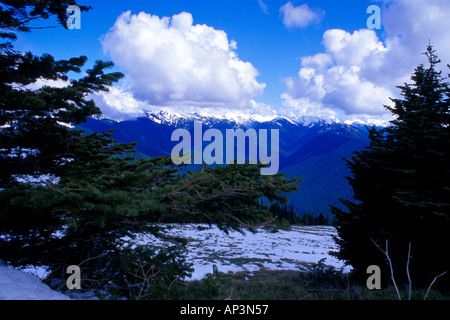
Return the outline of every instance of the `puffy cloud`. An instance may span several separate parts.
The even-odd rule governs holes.
[[[395,87],[410,81],[410,75],[419,64],[427,64],[426,58],[422,54],[425,50],[429,38],[442,61],[447,62],[441,66],[444,70],[446,63],[450,62],[450,20],[446,17],[450,16],[450,2],[444,1],[429,2],[424,0],[413,1],[399,0],[385,0],[382,10],[382,21],[384,29],[382,41],[374,30],[363,29],[350,32],[338,29],[327,30],[324,34],[322,43],[325,51],[312,56],[302,57],[301,66],[297,76],[285,79],[287,91],[282,94],[284,108],[283,113],[290,113],[294,112],[350,121],[358,120],[385,123],[390,119],[390,113],[382,106],[391,104],[390,98],[398,97],[399,90]]]
[[[263,93],[266,84],[257,82],[258,71],[251,63],[240,60],[236,53],[236,41],[229,41],[226,32],[204,25],[194,25],[192,14],[185,12],[170,17],[160,17],[142,12],[137,15],[125,12],[117,20],[115,24],[104,37],[102,42],[105,52],[109,53],[113,61],[126,70],[127,92],[124,98],[118,98],[115,92],[102,96],[104,102],[107,96],[114,100],[110,107],[122,112],[118,99],[134,99],[130,105],[131,113],[141,108],[152,106],[210,107],[240,109],[250,107],[253,98]]]
[[[450,2],[446,0],[437,0],[433,1],[419,0],[414,1],[402,0],[384,0],[385,5],[382,9],[382,20],[387,37],[385,43],[389,50],[389,60],[399,64],[404,69],[414,66],[423,61],[423,57],[419,55],[425,51],[425,46],[430,42],[435,48],[441,60],[446,63],[441,66],[444,70],[446,64],[450,62],[450,35],[448,31],[450,28]]]
[[[181,106],[169,105],[152,105],[147,102],[136,99],[126,83],[111,87],[109,91],[105,91],[96,93],[91,96],[92,98],[101,109],[103,117],[120,121],[129,120],[144,116],[144,112],[156,112],[165,111],[172,114],[181,114],[185,115],[192,114],[197,114],[209,116],[212,115],[229,119],[245,119],[249,117],[256,120],[269,120],[277,116],[277,112],[269,105],[251,100],[246,108],[238,109],[231,109],[226,106],[211,106],[185,105]]]
[[[144,102],[137,100],[129,90],[124,86],[119,86],[117,85],[110,88],[109,91],[104,91],[93,94],[92,97],[96,104],[96,105],[100,107],[102,111],[102,115],[109,119],[120,120],[120,121],[133,119],[142,116],[144,111],[151,109],[151,106]]]
[[[324,117],[338,118],[343,114],[355,114],[378,115],[384,113],[384,109],[379,107],[389,102],[390,91],[383,86],[372,83],[370,73],[365,74],[364,69],[366,65],[372,65],[373,61],[378,59],[386,50],[383,44],[378,40],[374,31],[368,30],[355,31],[351,34],[345,31],[333,29],[326,31],[323,37],[323,43],[327,53],[320,53],[313,56],[303,57],[301,67],[296,78],[289,78],[285,80],[288,91],[283,94],[284,106],[294,107],[298,111]]]
[[[293,28],[297,27],[302,28],[307,26],[311,24],[320,22],[323,18],[324,12],[320,10],[314,10],[310,9],[308,5],[305,4],[295,7],[293,5],[290,1],[284,5],[280,9],[280,13],[282,16],[282,20],[285,26],[289,28]]]

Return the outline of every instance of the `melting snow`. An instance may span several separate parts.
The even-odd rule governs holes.
[[[187,261],[193,264],[194,271],[190,280],[202,279],[208,273],[213,273],[213,265],[217,265],[219,272],[235,272],[244,271],[251,272],[262,269],[275,270],[307,270],[313,265],[324,259],[324,264],[349,272],[350,268],[344,267],[343,263],[330,255],[328,251],[336,251],[338,248],[333,239],[337,234],[335,229],[330,226],[292,226],[292,230],[288,231],[281,230],[277,232],[272,232],[261,230],[256,233],[231,231],[227,234],[219,230],[216,226],[198,225],[165,225],[164,234],[186,238],[188,242],[187,247]],[[29,268],[22,271],[3,265],[0,260],[0,300],[5,299],[33,300],[31,299],[48,300],[69,299],[69,297],[54,291],[41,282],[40,278],[45,274],[45,267],[39,275],[40,268]],[[150,245],[163,247],[169,244],[149,234],[139,234],[136,240],[130,241],[130,245]]]
[[[0,265],[0,300],[66,300],[70,299],[69,297],[53,290],[42,282],[38,277],[29,273],[20,271],[10,266],[4,266]]]
[[[277,270],[307,270],[313,265],[324,259],[323,264],[347,271],[351,269],[344,266],[343,262],[330,255],[329,251],[337,251],[338,247],[332,237],[337,236],[336,229],[330,226],[292,226],[290,231],[280,230],[276,232],[261,230],[255,233],[248,231],[243,232],[231,231],[227,234],[219,230],[216,226],[200,225],[167,225],[164,234],[181,237],[187,239],[187,261],[193,264],[194,271],[190,280],[202,279],[208,273],[212,273],[213,265],[217,266],[219,271],[223,272],[254,271],[262,269]],[[157,247],[167,246],[167,243],[151,235],[143,234],[132,242],[136,245],[145,245],[150,243]]]

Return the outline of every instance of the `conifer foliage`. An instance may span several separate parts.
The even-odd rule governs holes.
[[[338,257],[349,262],[363,279],[367,279],[366,270],[369,265],[387,266],[383,255],[376,246],[374,242],[384,249],[387,239],[389,253],[398,281],[408,281],[405,267],[408,255],[408,247],[410,242],[412,258],[409,265],[413,286],[428,286],[434,278],[446,271],[450,271],[446,250],[450,244],[448,234],[450,223],[450,92],[448,78],[442,76],[436,69],[440,62],[431,44],[425,52],[429,64],[427,68],[422,65],[417,67],[411,77],[413,83],[400,86],[402,99],[392,99],[394,106],[385,106],[395,117],[388,127],[382,129],[370,128],[370,144],[366,150],[355,152],[351,160],[346,160],[353,175],[348,180],[354,191],[355,201],[343,201],[349,212],[333,208],[338,229],[340,250],[337,254]],[[447,276],[438,280],[442,284],[449,280]],[[387,269],[384,279],[388,280],[391,274]]]
[[[1,43],[0,64],[0,258],[13,265],[42,265],[50,267],[50,278],[59,279],[65,284],[66,270],[69,265],[78,265],[82,270],[82,288],[103,288],[106,283],[121,295],[138,297],[167,298],[180,280],[191,271],[189,262],[183,258],[183,239],[167,239],[160,227],[163,222],[187,223],[200,221],[218,225],[222,230],[262,227],[270,224],[273,219],[268,207],[260,204],[260,198],[286,203],[287,199],[282,193],[297,190],[298,179],[285,179],[282,173],[272,176],[260,176],[260,165],[233,165],[213,168],[205,167],[200,171],[181,172],[168,156],[137,160],[132,156],[136,143],[116,143],[111,132],[88,134],[79,130],[71,129],[66,125],[84,123],[89,116],[100,114],[100,110],[89,97],[90,93],[106,90],[124,75],[120,73],[104,73],[113,63],[100,61],[79,80],[69,79],[68,72],[81,72],[87,57],[56,61],[49,53],[40,57],[14,50],[13,43],[15,32],[28,31],[28,21],[56,14],[63,26],[68,2],[63,0],[50,2],[25,0],[21,1],[1,1],[0,11]],[[150,232],[173,242],[173,246],[159,249],[148,246],[137,248],[124,241],[133,237],[136,232]],[[67,82],[65,87],[31,87],[39,80],[58,80]]]
[[[321,211],[318,216],[314,213],[306,212],[302,214],[295,212],[293,205],[289,206],[291,207],[281,205],[278,203],[274,203],[270,205],[270,211],[274,217],[276,217],[282,222],[287,221],[291,225],[329,225],[328,217],[325,217]]]

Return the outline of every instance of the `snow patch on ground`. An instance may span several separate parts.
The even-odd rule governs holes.
[[[248,231],[243,232],[231,231],[227,234],[220,230],[216,226],[200,225],[187,225],[167,225],[163,233],[168,235],[181,237],[187,239],[187,261],[193,264],[194,271],[190,280],[196,280],[201,279],[213,271],[213,265],[217,266],[219,271],[226,273],[244,271],[252,272],[260,269],[277,270],[297,270],[306,271],[323,259],[324,264],[346,272],[350,271],[350,268],[344,266],[343,262],[330,255],[329,251],[338,251],[338,247],[333,238],[337,233],[335,228],[331,226],[292,226],[290,231],[281,230],[274,232],[262,230],[255,233]],[[143,245],[150,244],[157,247],[167,246],[167,242],[161,240],[152,235],[146,234],[141,234],[133,241],[133,245]]]
[[[274,270],[295,270],[306,271],[322,259],[324,264],[346,272],[350,271],[350,267],[344,267],[343,263],[329,254],[330,251],[337,251],[338,248],[332,237],[337,236],[336,229],[330,226],[293,226],[290,231],[279,230],[278,232],[272,232],[261,230],[255,233],[247,231],[241,233],[232,230],[227,234],[214,226],[199,224],[195,225],[165,225],[164,234],[181,237],[187,239],[187,261],[193,264],[194,271],[191,278],[185,280],[198,280],[213,272],[213,265],[217,265],[218,271],[226,273],[243,271],[252,272],[263,269]],[[71,297],[52,290],[40,280],[45,274],[45,268],[27,268],[22,271],[3,265],[0,260],[0,300],[67,300]],[[139,234],[136,240],[130,240],[130,245],[148,245],[164,247],[169,244],[149,234]]]
[[[69,300],[69,297],[53,290],[42,282],[38,277],[29,273],[18,270],[10,266],[0,266],[0,300]]]

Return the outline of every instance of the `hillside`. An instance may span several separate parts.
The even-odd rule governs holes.
[[[299,117],[295,119],[289,118],[275,118],[262,121],[249,118],[242,119],[218,118],[211,116],[170,114],[166,112],[149,113],[144,117],[133,120],[118,122],[102,118],[90,119],[81,127],[89,132],[115,130],[115,138],[120,142],[138,142],[137,148],[138,152],[151,157],[171,154],[172,148],[178,143],[171,141],[172,132],[176,129],[183,128],[188,130],[194,137],[193,126],[195,121],[203,123],[203,131],[213,127],[224,133],[226,129],[235,129],[240,128],[244,130],[251,128],[256,130],[263,129],[278,129],[280,135],[279,146],[280,150],[279,169],[289,177],[297,176],[303,179],[299,192],[288,195],[291,203],[298,212],[306,212],[330,214],[329,204],[340,206],[339,197],[350,199],[352,195],[352,191],[345,178],[350,173],[343,158],[350,158],[353,151],[363,149],[368,143],[367,132],[363,129],[337,122],[328,122],[317,118]]]

